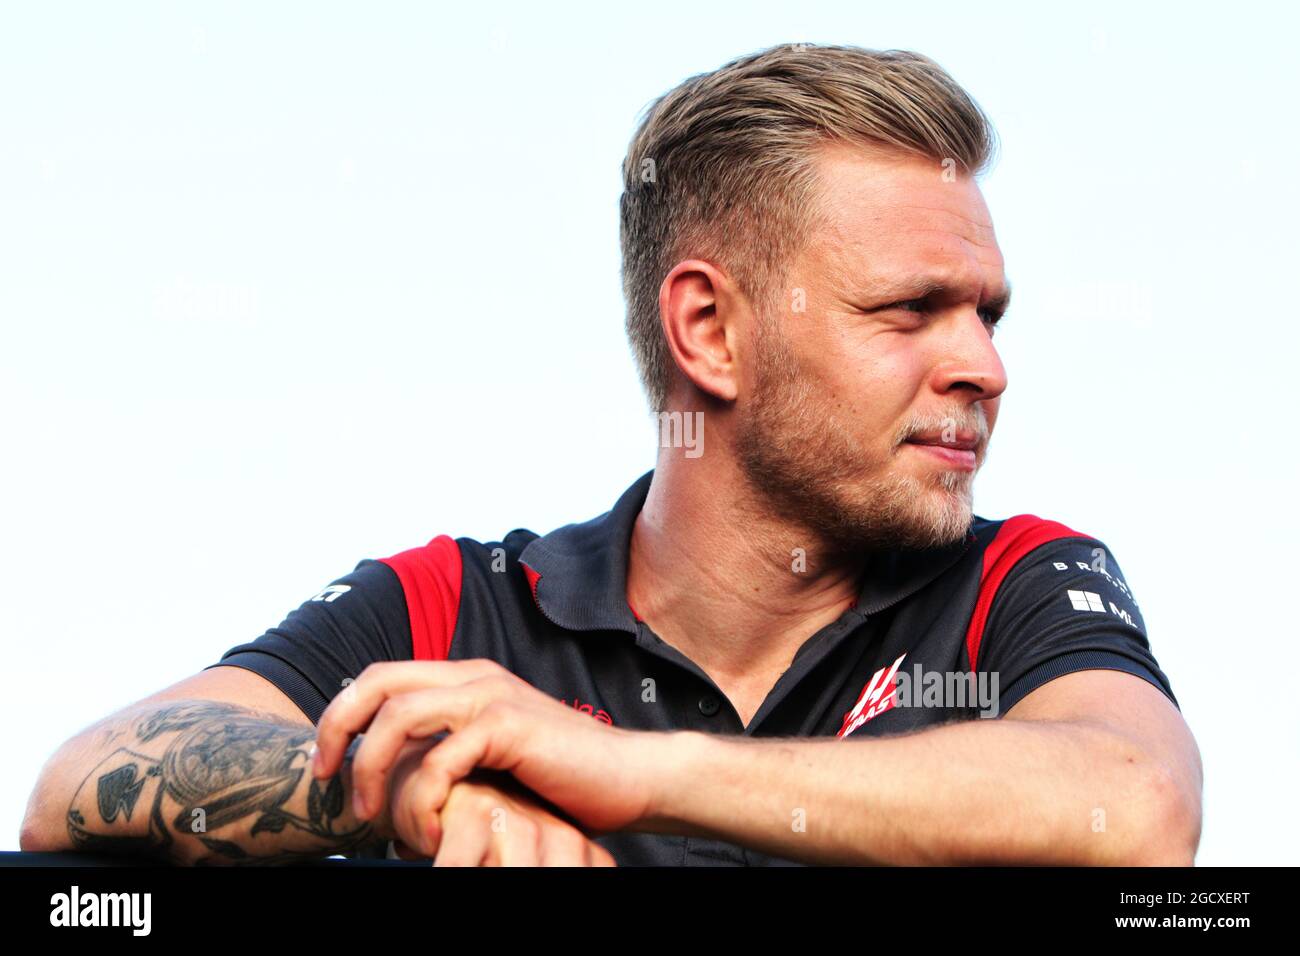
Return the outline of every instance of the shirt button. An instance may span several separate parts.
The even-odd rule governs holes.
[[[698,704],[699,711],[706,717],[711,717],[717,714],[720,708],[720,702],[717,697],[711,694],[707,694],[700,698]]]

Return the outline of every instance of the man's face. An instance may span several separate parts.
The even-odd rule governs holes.
[[[823,151],[819,161],[827,218],[793,262],[784,290],[778,290],[775,313],[759,324],[736,411],[738,456],[748,477],[777,511],[798,520],[839,549],[937,547],[961,540],[971,523],[973,478],[985,457],[1007,376],[992,343],[994,315],[1009,292],[989,213],[973,178],[945,176],[940,162],[838,146]]]

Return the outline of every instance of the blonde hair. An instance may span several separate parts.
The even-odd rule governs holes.
[[[936,62],[920,54],[900,50],[876,51],[848,46],[799,44],[778,46],[735,59],[715,71],[691,77],[650,104],[632,140],[622,168],[624,189],[620,202],[620,232],[627,332],[652,411],[664,410],[672,368],[659,316],[659,287],[672,266],[686,258],[702,258],[724,268],[763,315],[772,307],[791,257],[803,246],[818,217],[815,161],[819,147],[833,141],[906,152],[942,163],[966,175],[982,172],[996,148],[995,132],[981,108]]]

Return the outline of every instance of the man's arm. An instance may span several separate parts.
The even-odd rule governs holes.
[[[351,755],[345,757],[336,773],[318,781],[305,774],[316,728],[284,693],[258,674],[232,665],[209,669],[97,723],[68,742],[49,760],[29,801],[20,841],[23,850],[125,853],[187,864],[281,864],[347,852],[369,842],[394,841],[407,858],[426,856],[441,865],[614,865],[614,857],[506,777],[476,774],[456,784],[440,813],[412,804],[419,788],[403,785],[407,775],[396,772],[392,789],[368,822],[356,819]],[[400,766],[417,766],[432,742],[413,740],[401,749]]]
[[[1195,743],[1178,710],[1146,680],[1122,672],[1095,670],[1064,675],[1029,694],[1000,720],[976,719],[894,737],[814,741],[734,738],[688,732],[647,737],[656,754],[649,780],[657,781],[649,816],[631,829],[701,835],[745,845],[778,856],[818,863],[973,864],[1192,865],[1200,833],[1201,764]]]
[[[144,855],[185,864],[259,864],[289,862],[344,853],[390,836],[355,817],[351,807],[351,759],[327,780],[313,780],[308,770],[315,728],[278,689],[254,673],[230,666],[206,671],[95,724],[63,745],[46,765],[29,800],[20,841],[22,849],[32,851],[79,850]]]
[[[422,760],[420,799],[431,811],[441,807],[450,787],[477,767],[504,770],[587,828],[708,836],[805,862],[860,864],[1191,864],[1199,840],[1201,768],[1195,743],[1178,710],[1153,684],[1126,672],[1092,669],[1059,676],[1026,695],[999,720],[977,718],[898,736],[862,739],[759,739],[688,732],[628,731],[583,717],[488,660],[380,665],[364,672],[347,698],[335,698],[318,724],[318,775],[337,773],[348,743],[363,726],[367,735],[352,757],[358,790],[381,794],[395,755],[408,741],[450,731]]]

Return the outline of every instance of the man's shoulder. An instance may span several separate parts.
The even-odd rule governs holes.
[[[981,550],[999,555],[1008,552],[1026,553],[1048,543],[1065,540],[1093,542],[1100,543],[1101,539],[1062,520],[1028,513],[1022,513],[1003,518],[988,518],[974,514],[970,528],[971,535]]]
[[[483,540],[470,536],[455,536],[445,533],[436,534],[421,545],[410,547],[381,558],[367,559],[392,566],[402,564],[441,568],[470,559],[491,559],[496,555],[515,556],[540,535],[527,528],[516,528],[497,540]]]
[[[521,555],[530,543],[540,538],[537,533],[527,528],[516,528],[496,540],[483,540],[470,536],[435,535],[425,543],[378,559],[369,559],[362,563],[383,565],[396,576],[409,602],[416,595],[437,595],[442,602],[453,605],[458,603],[462,588],[476,584],[512,586],[516,577],[522,574]]]
[[[1067,577],[1072,583],[1076,574],[1085,582],[1098,574],[1112,582],[1131,600],[1131,593],[1121,577],[1117,558],[1104,539],[1065,522],[1032,514],[1019,514],[1003,519],[989,519],[977,516],[973,519],[971,530],[977,542],[975,568],[980,581],[981,596],[987,599],[1007,589],[1003,586],[1017,581],[1030,590],[1040,585],[1054,587]]]

